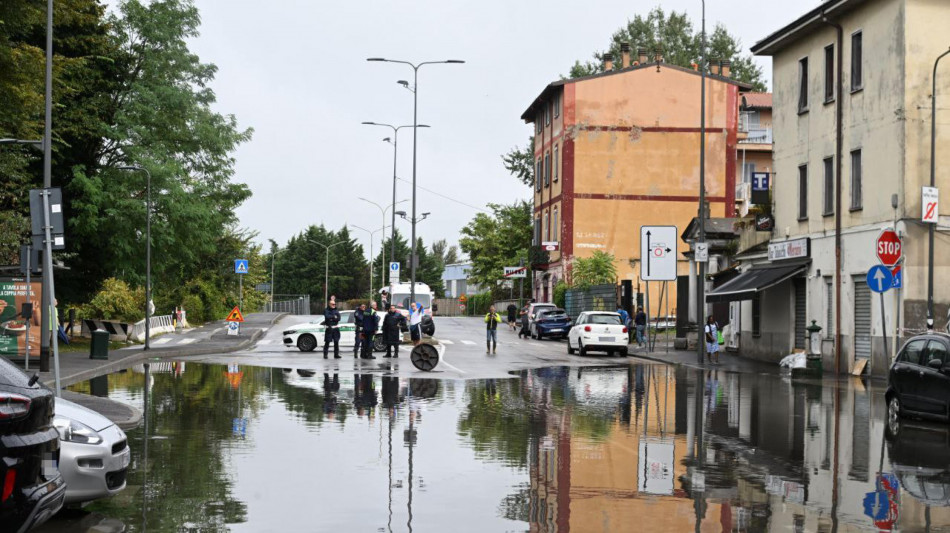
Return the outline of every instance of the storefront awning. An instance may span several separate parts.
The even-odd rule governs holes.
[[[735,278],[716,288],[706,295],[706,303],[715,303],[753,299],[756,294],[781,283],[806,271],[810,262],[808,259],[791,262],[772,263],[767,265],[757,266],[739,275]]]

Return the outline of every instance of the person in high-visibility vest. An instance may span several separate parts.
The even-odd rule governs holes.
[[[496,312],[494,305],[492,305],[485,317],[486,329],[486,353],[497,353],[497,326],[502,323],[502,318],[500,314]]]

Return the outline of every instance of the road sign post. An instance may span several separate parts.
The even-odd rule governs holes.
[[[676,254],[677,232],[676,226],[642,226],[640,239],[641,247],[641,258],[640,279],[644,281],[676,281],[677,268]]]
[[[527,267],[523,266],[516,267],[503,267],[503,274],[505,279],[525,278],[526,276]]]
[[[248,260],[244,259],[235,259],[234,263],[235,267],[235,272],[239,277],[239,308],[243,309],[243,275],[247,274],[249,269],[248,264]]]
[[[891,289],[894,284],[894,279],[890,269],[882,265],[876,265],[869,270],[866,278],[866,282],[871,290],[879,294],[881,308],[882,334],[884,342],[884,353],[888,354],[887,332],[884,299],[884,293]]]
[[[389,281],[390,285],[394,284],[399,283],[400,277],[400,266],[399,262],[389,262]]]

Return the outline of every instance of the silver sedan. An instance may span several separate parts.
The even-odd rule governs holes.
[[[125,433],[110,420],[98,413],[62,398],[57,398],[55,403],[54,424],[60,435],[60,452],[59,469],[66,483],[66,504],[79,504],[114,495],[125,488],[127,470],[130,460],[130,451]]]

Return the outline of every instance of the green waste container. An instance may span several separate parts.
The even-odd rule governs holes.
[[[108,355],[110,335],[107,331],[97,330],[92,332],[92,339],[90,347],[90,359],[108,360]]]

